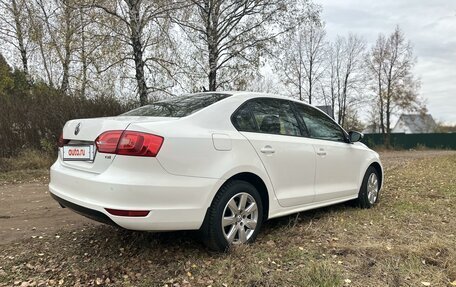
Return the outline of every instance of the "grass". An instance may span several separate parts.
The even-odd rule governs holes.
[[[55,157],[44,152],[31,149],[26,149],[15,157],[7,158],[0,158],[0,183],[6,184],[7,183],[18,183],[40,181],[47,180],[49,173],[49,168],[55,160]]]
[[[27,169],[23,170],[16,170],[4,172],[0,172],[0,184],[24,183],[35,182],[46,182],[49,177],[49,169]]]
[[[73,231],[63,230],[55,235],[19,241],[9,245],[0,246],[0,286],[10,286],[24,282],[60,286],[272,286],[427,286],[456,286],[456,221],[453,216],[456,205],[456,179],[453,174],[456,167],[456,155],[414,160],[387,170],[381,202],[373,209],[363,210],[344,204],[272,220],[266,223],[255,244],[239,247],[226,254],[214,253],[204,248],[198,239],[198,234],[193,232],[155,233],[132,232],[105,226],[90,226]]]

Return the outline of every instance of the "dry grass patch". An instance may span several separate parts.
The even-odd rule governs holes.
[[[91,226],[78,230],[61,232],[41,239],[35,238],[0,247],[0,285],[9,286],[26,282],[39,284],[71,286],[314,286],[424,286],[422,282],[428,283],[432,286],[450,286],[456,279],[456,222],[453,217],[456,206],[456,179],[453,174],[456,167],[456,155],[420,159],[398,165],[386,171],[385,184],[380,204],[369,210],[363,210],[344,204],[272,220],[266,223],[255,244],[236,248],[225,254],[213,253],[204,248],[198,239],[198,234],[193,232],[181,232],[157,234],[125,231],[106,226],[95,227]]]
[[[55,157],[44,152],[31,149],[25,149],[15,157],[7,158],[0,158],[0,183],[3,184],[15,183],[34,182],[42,182],[48,180],[49,168],[55,160]]]

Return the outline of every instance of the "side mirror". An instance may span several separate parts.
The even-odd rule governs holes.
[[[359,141],[363,138],[363,134],[359,132],[355,131],[351,131],[350,130],[349,135],[350,142],[357,142]]]

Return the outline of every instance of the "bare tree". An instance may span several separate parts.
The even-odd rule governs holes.
[[[101,86],[93,83],[100,74],[96,73],[100,68],[99,65],[104,65],[112,59],[118,56],[116,50],[121,50],[121,44],[110,36],[109,31],[104,30],[100,25],[97,25],[97,21],[103,21],[100,14],[89,6],[79,3],[76,7],[78,15],[78,29],[75,44],[76,56],[74,62],[78,71],[75,76],[77,83],[77,93],[83,96],[88,95],[89,90],[97,89]],[[102,78],[104,82],[108,81],[109,76],[105,73]],[[121,72],[116,70],[116,73]]]
[[[340,125],[345,126],[345,121],[351,93],[357,93],[359,88],[362,86],[358,85],[364,82],[363,73],[363,55],[365,48],[365,43],[360,37],[350,34],[345,42],[345,47],[344,51],[345,55],[343,61],[343,66],[342,74],[338,75],[343,77],[341,81],[342,91],[338,96],[338,117]]]
[[[81,72],[81,81],[80,92],[82,96],[86,96],[86,91],[88,79],[87,80],[88,68],[88,59],[90,54],[87,53],[87,41],[86,28],[89,24],[85,16],[88,13],[84,13],[84,8],[79,6],[79,28],[80,26],[79,32],[80,38],[79,53],[79,57],[82,65]]]
[[[372,85],[372,90],[377,94],[377,99],[376,106],[373,107],[373,110],[378,110],[379,116],[379,127],[382,133],[385,134],[384,113],[384,91],[383,84],[384,80],[383,77],[384,63],[386,56],[387,52],[386,39],[384,35],[380,34],[377,39],[376,44],[372,47],[367,59],[367,67],[375,84]]]
[[[292,95],[297,95],[300,101],[306,97],[310,105],[315,96],[318,86],[326,68],[326,56],[327,44],[325,41],[326,34],[324,24],[322,24],[317,16],[319,12],[311,9],[315,8],[310,5],[307,12],[308,16],[308,21],[302,23],[292,32],[287,34],[278,46],[278,51],[275,58],[275,70],[279,73],[282,78],[284,83],[289,89]]]
[[[310,25],[304,31],[303,36],[304,40],[307,44],[304,49],[306,61],[304,61],[303,67],[305,71],[307,83],[307,95],[309,104],[312,104],[312,100],[314,92],[316,89],[317,84],[322,76],[324,71],[324,61],[326,44],[324,40],[326,33],[323,26],[319,23],[312,21]]]
[[[344,128],[349,131],[360,131],[364,130],[365,126],[361,121],[359,118],[358,110],[354,107],[350,105],[347,109],[345,118],[344,123]]]
[[[250,81],[247,90],[255,92],[272,93],[280,93],[280,89],[278,83],[279,85],[276,75],[273,74],[272,71],[266,71],[262,74],[259,73],[259,74]]]
[[[118,0],[113,2],[105,1],[96,1],[91,5],[93,8],[101,10],[116,20],[117,27],[112,27],[112,33],[131,48],[131,52],[110,65],[110,67],[126,60],[132,60],[134,63],[135,76],[141,105],[148,104],[148,91],[151,87],[147,86],[145,74],[145,69],[148,65],[149,60],[162,68],[166,69],[166,65],[171,64],[171,61],[156,55],[145,56],[145,52],[148,47],[154,46],[154,48],[167,41],[167,37],[169,20],[168,14],[175,9],[184,7],[181,1],[169,1],[165,0],[157,1],[129,0]]]
[[[51,55],[50,55],[47,43],[47,36],[39,10],[35,2],[29,2],[29,5],[26,5],[26,11],[28,18],[30,22],[30,36],[31,40],[37,47],[41,61],[42,67],[38,68],[37,76],[42,78],[46,78],[48,84],[52,87],[54,87],[53,73],[51,67]],[[41,74],[44,72],[44,75]]]
[[[326,85],[322,84],[321,87],[325,104],[331,106],[332,113],[332,117],[335,118],[335,114],[334,114],[338,99],[341,92],[341,79],[340,77],[342,61],[342,38],[339,37],[334,43],[330,43],[327,55],[328,65],[327,73],[326,78]],[[325,92],[328,88],[329,92]]]
[[[30,41],[28,41],[28,36],[29,22],[27,18],[26,10],[27,0],[0,0],[0,11],[4,11],[0,15],[0,38],[10,44],[17,49],[20,54],[22,65],[22,69],[29,81],[30,72],[29,74],[28,54]]]
[[[195,53],[202,57],[194,59],[199,62],[198,66],[205,71],[208,81],[208,90],[213,91],[222,86],[232,83],[242,70],[247,68],[254,69],[259,66],[261,53],[276,37],[289,29],[291,25],[287,21],[294,19],[282,16],[296,8],[293,1],[272,0],[187,0],[192,4],[190,9],[183,11],[174,17],[174,21],[181,27],[194,45]],[[231,75],[225,79],[221,80],[221,73]]]
[[[42,22],[36,24],[45,28],[39,32],[45,32],[48,40],[45,45],[54,51],[61,68],[60,90],[64,92],[68,92],[70,84],[70,66],[75,49],[75,41],[76,33],[78,29],[78,25],[76,9],[73,4],[72,0],[64,0],[53,3],[43,0],[36,0],[37,9],[36,13],[40,13],[37,18]],[[46,58],[49,55],[43,55],[43,61],[47,61]]]
[[[347,38],[339,37],[332,45],[329,54],[329,88],[330,102],[332,107],[337,107],[337,120],[340,125],[346,126],[346,122],[347,112],[351,105],[357,104],[362,100],[360,96],[366,83],[366,79],[364,75],[364,59],[365,43],[363,39],[353,34],[349,34]]]
[[[404,34],[397,26],[393,33],[387,39],[383,35],[379,35],[377,42],[368,57],[368,64],[372,78],[374,78],[373,85],[377,95],[377,104],[379,109],[381,126],[386,147],[390,147],[391,117],[394,113],[403,110],[425,110],[424,106],[419,100],[417,91],[420,85],[419,81],[414,78],[412,70],[416,62],[410,42],[406,40]]]

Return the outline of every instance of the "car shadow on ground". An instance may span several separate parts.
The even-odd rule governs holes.
[[[149,256],[149,260],[159,259],[162,264],[169,255],[175,259],[176,253],[183,257],[195,255],[196,254],[212,256],[217,256],[222,253],[213,252],[204,246],[203,241],[199,232],[195,231],[155,232],[148,232],[132,231],[105,225],[89,225],[74,234],[77,243],[75,247],[84,246],[80,249],[74,248],[75,255],[83,256],[92,246],[99,257],[112,257],[114,253],[118,256],[141,257],[145,256],[145,258]],[[257,239],[260,244],[265,242],[284,235],[284,230],[288,233],[287,237],[294,234],[287,231],[302,226],[308,226],[317,220],[323,219],[336,213],[355,209],[351,203],[343,203],[336,205],[312,210],[269,220],[264,223]]]

